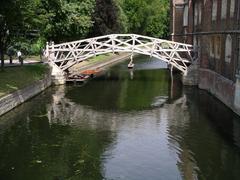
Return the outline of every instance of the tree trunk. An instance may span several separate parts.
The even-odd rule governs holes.
[[[13,61],[12,55],[9,56],[10,64],[12,64],[12,59]]]
[[[23,57],[21,56],[19,57],[21,65],[22,67],[23,65]]]
[[[3,72],[4,66],[4,52],[1,48],[0,50],[0,54],[1,64],[1,69]]]

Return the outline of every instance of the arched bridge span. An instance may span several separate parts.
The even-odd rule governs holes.
[[[64,71],[76,64],[94,56],[102,54],[119,52],[136,53],[140,54],[147,55],[157,58],[171,65],[186,74],[188,65],[192,63],[192,58],[191,53],[193,49],[192,45],[186,44],[160,39],[134,34],[113,34],[97,37],[70,42],[65,43],[57,44],[52,43],[47,45],[45,54],[48,59],[48,62],[57,67],[62,71]]]

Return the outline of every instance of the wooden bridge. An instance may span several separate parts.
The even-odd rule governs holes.
[[[58,67],[63,71],[78,63],[83,61],[91,57],[102,54],[109,53],[121,52],[136,53],[147,55],[157,58],[169,64],[178,69],[184,73],[186,73],[188,65],[191,63],[192,59],[191,53],[192,49],[192,45],[180,43],[144,36],[139,35],[135,34],[112,34],[109,35],[97,37],[70,42],[60,44],[56,44],[52,43],[47,45],[45,54],[50,62],[54,63]]]
[[[45,54],[50,64],[58,69],[63,72],[74,65],[94,56],[102,54],[119,52],[136,53],[146,55],[157,58],[163,61],[181,71],[186,75],[189,65],[192,61],[192,55],[191,53],[193,49],[192,45],[174,42],[135,34],[112,34],[108,35],[97,37],[70,42],[58,44],[48,43],[46,49]]]

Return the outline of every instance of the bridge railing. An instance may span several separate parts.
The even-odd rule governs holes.
[[[63,71],[78,63],[87,59],[94,56],[107,53],[123,52],[132,53],[137,53],[147,55],[158,58],[175,67],[181,71],[185,73],[187,69],[188,64],[190,64],[192,60],[192,55],[191,53],[193,48],[192,45],[154,38],[140,35],[132,34],[113,34],[97,37],[76,41],[69,42],[65,43],[57,44],[52,43],[47,45],[47,53],[48,59],[56,64]]]

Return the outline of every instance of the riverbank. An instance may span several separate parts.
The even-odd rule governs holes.
[[[89,61],[85,61],[74,66],[69,70],[71,74],[80,73],[81,73],[87,70],[94,70],[103,68],[111,66],[121,61],[128,59],[130,56],[130,54],[128,53],[123,53],[119,54],[113,54],[101,55],[91,59]]]
[[[0,98],[4,96],[17,90],[21,89],[38,80],[43,79],[45,75],[49,70],[48,66],[45,64],[36,64],[32,65],[28,65],[20,67],[21,66],[15,67],[5,67],[3,71],[0,71]]]
[[[51,74],[50,70],[48,66],[43,64],[33,64],[35,65],[31,65],[20,67],[8,67],[4,68],[4,71],[0,72],[0,116],[11,110],[42,91],[51,85]]]
[[[239,82],[239,78],[240,77],[236,76],[236,82],[233,81],[211,70],[202,68],[199,68],[199,80],[198,87],[201,89],[205,90],[214,96],[218,99],[234,112],[239,116],[240,116],[240,94],[239,96],[240,89]]]
[[[38,94],[44,90],[52,84],[51,71],[47,65],[41,64],[34,64],[32,65],[27,65],[22,67],[16,66],[18,67],[5,67],[4,71],[0,72],[0,116],[11,110],[17,106],[23,103],[34,96]],[[104,55],[93,58],[88,61],[81,63],[73,68],[71,69],[80,72],[86,70],[93,69],[97,69],[105,67],[110,66],[129,57],[129,54],[124,53],[119,55],[113,54]]]

